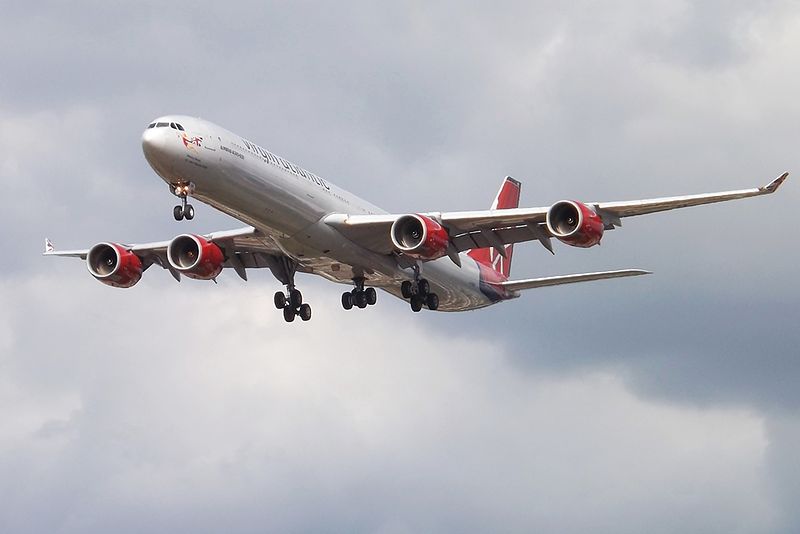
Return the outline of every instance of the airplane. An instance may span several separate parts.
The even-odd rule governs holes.
[[[346,311],[376,304],[378,288],[409,302],[412,311],[467,311],[519,297],[522,290],[582,282],[652,274],[638,268],[516,280],[509,280],[514,243],[536,240],[554,254],[552,238],[572,247],[589,248],[600,244],[605,232],[621,226],[621,218],[774,193],[789,175],[785,172],[764,187],[715,193],[617,202],[583,202],[565,199],[545,207],[519,208],[521,182],[506,176],[489,210],[390,214],[309,171],[209,121],[182,115],[170,115],[156,118],[142,133],[142,150],[150,166],[181,202],[172,209],[175,221],[194,219],[194,209],[187,199],[196,198],[249,226],[207,234],[183,233],[168,241],[137,244],[102,242],[83,250],[56,250],[48,238],[44,254],[85,259],[90,274],[105,285],[127,289],[139,282],[144,271],[154,264],[166,269],[176,279],[215,280],[226,267],[246,281],[248,268],[268,268],[287,290],[274,293],[274,304],[287,322],[311,320],[311,308],[295,285],[295,273],[310,273],[354,287],[341,295],[341,304]]]

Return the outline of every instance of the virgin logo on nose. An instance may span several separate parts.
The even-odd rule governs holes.
[[[186,148],[191,149],[195,149],[201,146],[202,137],[195,136],[191,138],[187,137],[186,133],[181,134],[181,139]]]

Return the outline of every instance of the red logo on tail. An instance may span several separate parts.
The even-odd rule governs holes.
[[[513,250],[513,244],[503,246],[506,257],[493,247],[482,248],[478,249],[473,249],[467,254],[476,261],[489,267],[506,278],[510,275],[510,269]],[[491,207],[492,210],[507,209],[519,207],[519,203],[521,184],[517,181],[510,177],[506,177],[501,186]]]

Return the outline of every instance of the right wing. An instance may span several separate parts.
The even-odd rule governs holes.
[[[493,247],[502,252],[504,245],[538,239],[552,253],[551,235],[545,223],[549,207],[498,209],[493,210],[420,213],[447,228],[453,248],[459,252],[471,249]],[[621,218],[701,205],[759,196],[774,193],[787,178],[788,173],[784,173],[767,185],[755,188],[714,193],[617,202],[588,202],[584,203],[596,211],[608,228],[621,226]],[[394,250],[390,235],[392,225],[402,214],[359,215],[331,214],[325,218],[325,222],[338,230],[351,240],[372,251],[390,255]]]
[[[606,279],[618,278],[653,274],[649,271],[634,269],[628,269],[626,270],[620,270],[556,276],[532,279],[512,281],[508,281],[497,284],[510,291],[515,291],[545,287],[550,286],[576,283]]]

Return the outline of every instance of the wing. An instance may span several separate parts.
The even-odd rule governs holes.
[[[246,280],[246,268],[256,268],[273,267],[276,255],[282,257],[283,253],[272,237],[252,227],[247,227],[239,229],[215,232],[201,236],[213,242],[225,251],[226,259],[223,267],[234,269],[240,277]],[[139,244],[121,244],[121,246],[135,253],[141,259],[144,270],[153,265],[157,265],[170,271],[175,279],[180,280],[180,274],[171,267],[167,259],[167,248],[170,241],[155,242]],[[60,251],[55,249],[49,239],[46,239],[44,256],[76,257],[85,260],[90,249]]]
[[[492,247],[501,250],[504,245],[538,239],[552,253],[551,236],[545,223],[549,207],[544,207],[452,212],[430,212],[421,214],[438,222],[448,230],[453,245],[458,252],[470,249]],[[789,173],[784,173],[766,186],[755,188],[714,193],[617,202],[586,202],[601,216],[608,227],[621,226],[621,218],[770,194],[776,191],[787,177]],[[327,223],[358,244],[378,253],[391,254],[394,250],[390,235],[390,229],[395,220],[403,215],[394,214],[376,215],[357,215],[333,214],[324,219]]]

